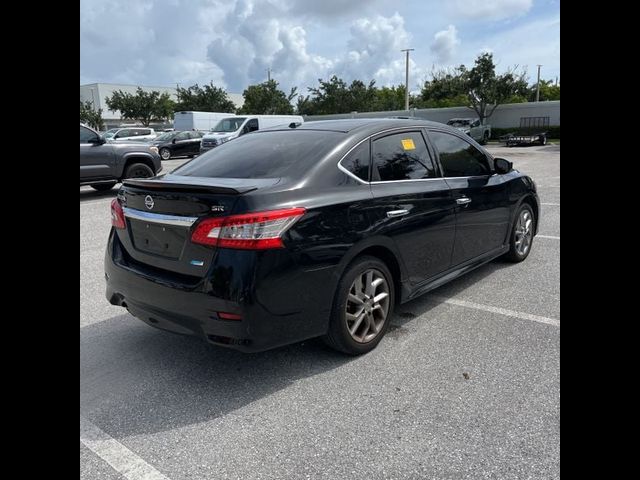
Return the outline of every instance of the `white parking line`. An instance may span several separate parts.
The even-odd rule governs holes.
[[[560,206],[560,204],[558,203],[541,203],[541,205],[552,206]]]
[[[560,321],[552,318],[525,313],[477,303],[464,300],[434,296],[430,297],[448,304],[494,313],[520,319],[533,321],[558,327],[560,326]]]
[[[89,449],[105,461],[115,470],[129,480],[170,480],[166,476],[161,473],[118,441],[111,437],[89,421],[80,416],[80,441]]]
[[[103,203],[107,204],[113,198],[109,197],[104,199],[88,201],[80,202],[80,206],[92,204]]]
[[[556,240],[560,240],[560,238],[559,236],[541,235],[540,236],[539,234],[534,237],[536,238],[551,239]]]

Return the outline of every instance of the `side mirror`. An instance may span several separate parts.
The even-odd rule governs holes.
[[[107,142],[105,138],[101,136],[98,136],[90,139],[89,139],[88,143],[94,144],[97,145],[101,145]]]
[[[503,158],[495,158],[494,161],[495,167],[495,171],[500,174],[505,174],[509,172],[513,169],[513,163]]]

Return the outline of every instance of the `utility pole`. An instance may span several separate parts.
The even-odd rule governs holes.
[[[270,83],[271,78],[270,75],[271,71],[270,66],[269,68],[267,68],[268,80]]]
[[[406,68],[405,89],[405,110],[409,111],[409,53],[410,51],[414,51],[416,49],[410,48],[412,49],[404,49],[400,51],[405,52],[406,52]]]
[[[537,67],[538,67],[537,78],[536,98],[536,102],[539,102],[540,81],[540,69],[542,65],[538,64]]]

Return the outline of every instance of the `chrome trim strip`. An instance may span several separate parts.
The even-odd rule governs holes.
[[[179,216],[141,211],[126,207],[123,207],[124,215],[127,217],[147,222],[185,227],[191,227],[199,217],[193,217]]]

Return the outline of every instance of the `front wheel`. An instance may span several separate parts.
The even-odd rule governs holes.
[[[386,265],[376,257],[364,256],[357,259],[349,266],[339,282],[332,310],[328,332],[324,338],[325,343],[337,350],[352,355],[358,355],[366,353],[375,348],[387,331],[393,310],[394,300],[394,287],[392,275]]]
[[[518,212],[515,223],[513,227],[510,239],[510,250],[505,254],[505,258],[513,262],[521,262],[529,255],[533,241],[535,222],[533,210],[529,204],[523,203]]]
[[[171,158],[171,154],[170,150],[166,148],[162,148],[159,153],[162,159],[163,160],[168,160]]]
[[[153,176],[154,174],[153,170],[147,165],[142,163],[136,163],[129,165],[126,170],[124,178],[148,178]]]

